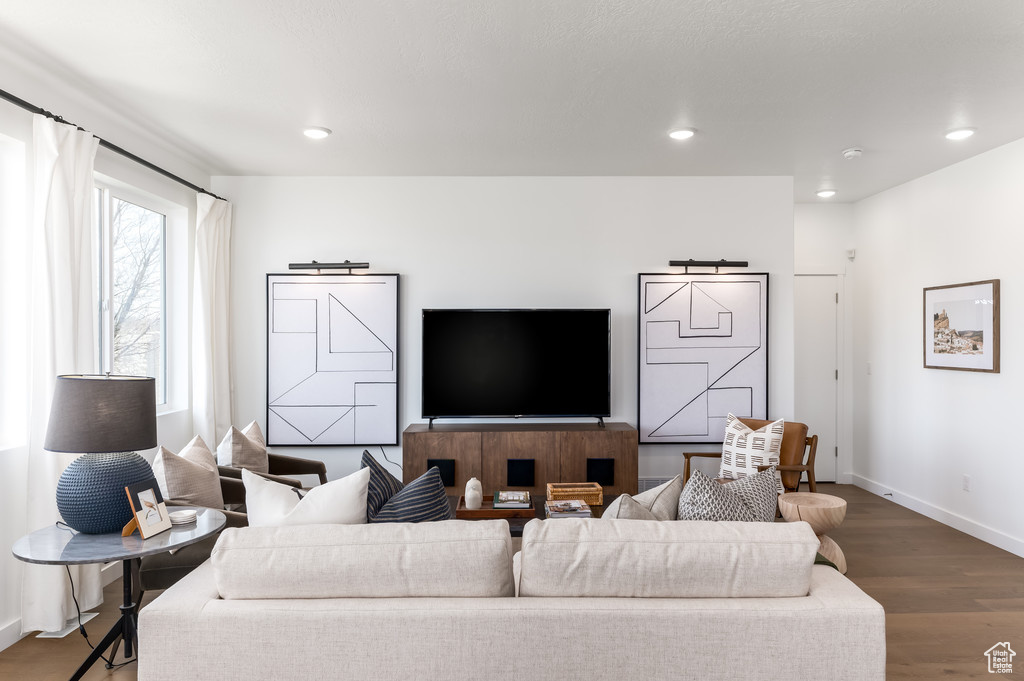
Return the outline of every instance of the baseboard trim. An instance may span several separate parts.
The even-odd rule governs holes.
[[[23,636],[21,633],[21,618],[19,617],[0,628],[0,651],[4,650],[20,640]]]
[[[1000,531],[924,501],[918,498],[860,475],[853,474],[851,483],[874,494],[888,498],[896,503],[967,534],[1024,558],[1024,539],[1017,538]]]

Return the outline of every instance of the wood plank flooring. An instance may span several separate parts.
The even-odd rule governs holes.
[[[858,488],[847,485],[820,484],[819,491],[843,497],[849,502],[845,523],[830,534],[844,550],[850,569],[847,576],[885,607],[887,632],[887,679],[991,679],[983,653],[998,642],[1008,641],[1019,654],[1014,663],[1018,674],[1024,674],[1024,560]],[[0,653],[0,680],[65,681],[90,651],[81,636],[75,633],[63,639],[37,639],[29,636]],[[87,625],[92,642],[97,642],[117,618],[120,589],[119,579],[105,589],[105,602],[98,617]],[[100,662],[84,678],[88,680],[136,681],[136,664],[108,672]]]

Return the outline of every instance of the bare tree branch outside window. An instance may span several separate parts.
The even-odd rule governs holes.
[[[164,390],[164,242],[165,216],[122,200],[113,197],[111,208],[112,291],[113,371],[119,374],[156,376],[158,401],[163,402]]]

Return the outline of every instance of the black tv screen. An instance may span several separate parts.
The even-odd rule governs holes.
[[[527,309],[493,310],[425,309],[423,313],[422,384],[422,418],[467,417],[610,417],[610,309]]]

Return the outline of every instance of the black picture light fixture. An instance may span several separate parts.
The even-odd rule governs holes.
[[[714,267],[717,274],[720,267],[729,267],[744,268],[749,266],[749,261],[728,261],[724,259],[716,261],[709,261],[689,259],[690,260],[673,260],[669,261],[669,266],[676,267],[684,267],[687,274],[690,267]]]
[[[317,270],[318,272],[322,270],[341,269],[347,269],[351,275],[352,269],[369,269],[369,262],[353,262],[346,260],[340,263],[321,263],[313,259],[310,263],[289,263],[289,270]]]

